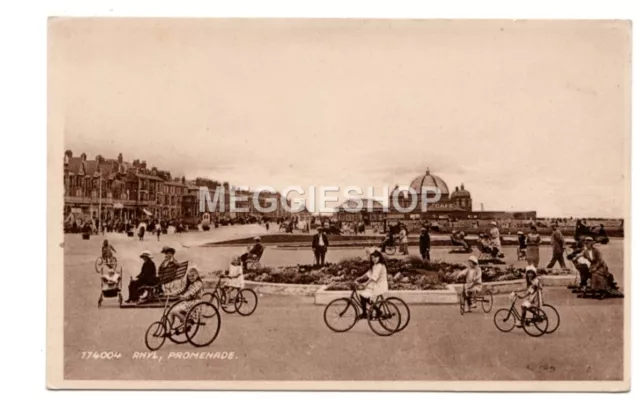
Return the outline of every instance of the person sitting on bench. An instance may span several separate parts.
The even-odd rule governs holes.
[[[140,293],[139,288],[143,286],[152,286],[157,283],[156,268],[155,264],[152,259],[151,253],[148,251],[143,251],[140,256],[143,261],[143,263],[140,274],[134,278],[132,278],[129,284],[129,298],[125,301],[128,303],[138,301]]]
[[[466,235],[463,231],[459,231],[453,230],[451,236],[450,236],[452,244],[455,246],[461,246],[463,247],[466,252],[470,249],[469,245],[465,239]]]

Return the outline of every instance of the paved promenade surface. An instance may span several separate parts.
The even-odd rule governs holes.
[[[539,338],[528,337],[521,329],[504,334],[493,325],[493,312],[508,303],[506,297],[497,298],[492,312],[486,316],[482,311],[461,317],[456,306],[411,306],[412,321],[406,330],[391,337],[377,337],[363,321],[351,331],[343,334],[332,333],[323,323],[323,307],[314,305],[311,298],[262,296],[256,313],[248,318],[223,314],[222,327],[219,337],[209,348],[196,349],[188,344],[178,346],[168,341],[158,353],[158,359],[142,360],[133,358],[136,352],[145,352],[144,334],[149,324],[160,318],[161,309],[119,309],[115,301],[106,299],[101,310],[96,305],[100,290],[98,277],[93,270],[93,262],[99,251],[102,237],[93,237],[89,242],[68,234],[65,238],[65,332],[65,379],[188,380],[562,380],[621,379],[623,371],[623,299],[601,301],[577,299],[566,289],[547,289],[546,300],[556,306],[562,318],[559,330],[553,334]],[[234,226],[214,232],[189,234],[178,237],[163,236],[160,243],[153,240],[141,242],[118,236],[111,239],[125,268],[125,281],[129,280],[129,270],[136,273],[141,265],[137,256],[142,249],[151,249],[160,263],[159,248],[169,243],[177,247],[179,259],[195,259],[199,265],[217,269],[226,268],[228,259],[238,248],[197,248],[193,245],[221,238],[256,234],[264,230],[257,226]],[[274,264],[295,264],[299,258],[311,258],[306,251],[278,251],[269,248],[264,259]],[[622,285],[622,242],[603,247],[606,258]],[[233,352],[233,360],[211,359],[176,360],[168,357],[184,352]],[[82,359],[82,351],[118,351],[122,356],[116,360]],[[330,259],[361,254],[361,250],[330,251]],[[549,258],[543,248],[542,261]]]

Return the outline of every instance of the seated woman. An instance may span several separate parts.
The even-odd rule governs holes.
[[[465,250],[469,250],[470,249],[469,245],[465,239],[466,235],[467,234],[463,231],[459,231],[453,230],[451,235],[450,236],[451,241],[453,246],[462,246]]]
[[[175,319],[177,318],[181,321],[181,325],[184,325],[186,316],[188,312],[195,304],[199,302],[204,291],[204,286],[197,267],[191,266],[187,272],[186,279],[186,283],[181,291],[171,295],[176,295],[180,297],[181,302],[174,306],[169,316],[169,320],[174,334],[179,334],[184,331],[179,330],[180,325],[175,327]]]
[[[129,284],[129,297],[126,302],[128,303],[138,301],[140,294],[140,287],[147,286],[154,286],[157,282],[156,267],[150,252],[148,251],[143,251],[140,256],[143,261],[143,263],[140,274],[134,278],[132,278]]]
[[[586,237],[584,241],[586,246],[583,255],[590,263],[589,268],[591,275],[590,282],[591,280],[591,290],[602,298],[606,297],[607,290],[613,288],[613,277],[609,272],[608,267],[603,258],[602,254],[598,248],[594,247],[595,241],[592,237]]]

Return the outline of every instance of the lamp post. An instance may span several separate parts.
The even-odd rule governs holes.
[[[102,215],[101,211],[102,197],[102,174],[100,170],[99,171],[100,175],[99,180],[99,212],[98,229],[98,233],[102,233]]]

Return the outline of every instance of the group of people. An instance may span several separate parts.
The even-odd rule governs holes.
[[[341,228],[341,232],[346,235],[349,234],[357,235],[360,234],[364,234],[366,230],[366,226],[364,221],[360,220],[362,221],[352,222],[348,222],[342,223]]]
[[[526,313],[533,307],[540,307],[544,304],[542,295],[543,291],[537,270],[534,266],[528,265],[525,270],[525,280],[526,286],[525,290],[516,293],[517,298],[524,299],[521,305],[522,315],[520,319],[516,318],[516,327],[521,327],[521,321],[525,319]],[[483,286],[482,283],[482,271],[478,259],[474,256],[469,256],[467,268],[458,273],[458,278],[465,278],[462,294],[464,301],[464,312],[470,312],[473,306],[472,298],[481,294]]]
[[[150,251],[144,251],[139,255],[143,263],[139,274],[130,280],[128,289],[129,295],[127,303],[144,301],[149,289],[156,290],[156,294],[160,293],[176,297],[183,301],[173,309],[172,318],[178,317],[183,321],[184,314],[202,297],[204,286],[198,268],[194,265],[190,265],[187,271],[185,279],[167,282],[160,287],[158,278],[164,268],[175,267],[180,263],[175,257],[176,249],[166,246],[160,252],[165,257],[157,269]],[[244,289],[243,256],[234,256],[225,277],[227,279],[225,287],[231,290],[239,290]],[[261,244],[258,242],[254,248],[260,248]],[[229,301],[234,296],[228,294]]]
[[[524,256],[529,265],[533,266],[538,269],[540,261],[540,252],[539,248],[542,242],[537,226],[533,223],[530,227],[530,232],[526,235],[521,231],[517,231],[520,257]],[[552,256],[547,266],[548,269],[553,268],[557,262],[562,269],[567,269],[564,259],[565,245],[565,240],[563,235],[558,227],[557,223],[552,223],[552,233],[550,237],[550,241],[552,249]]]
[[[407,255],[409,254],[408,247],[408,235],[409,235],[407,227],[403,223],[399,223],[396,227],[389,226],[386,234],[381,244],[381,250],[383,254],[387,246],[396,245],[398,246],[400,254]]]

